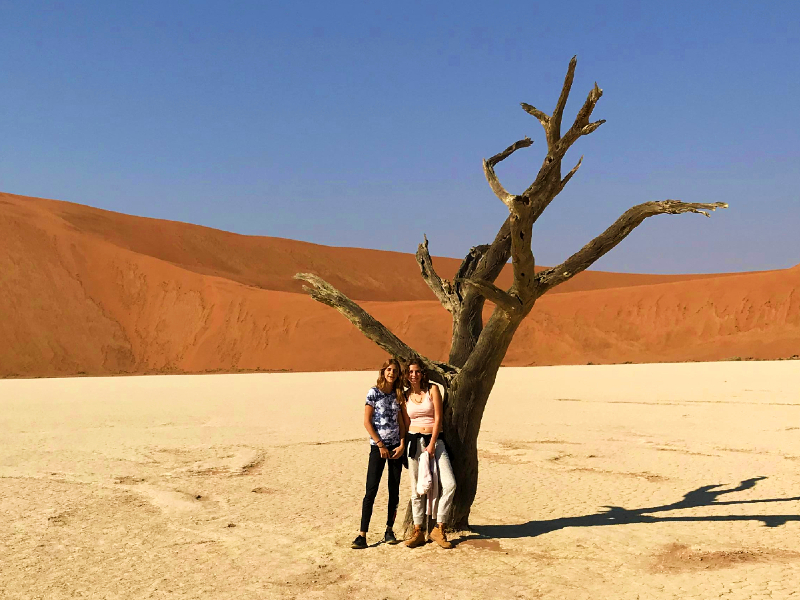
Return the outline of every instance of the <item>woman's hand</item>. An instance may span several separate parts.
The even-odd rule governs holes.
[[[384,446],[379,446],[380,457],[384,459],[385,459],[389,458],[389,453],[388,449]]]
[[[404,453],[405,447],[403,443],[401,443],[394,451],[392,455],[391,456],[392,459],[396,459],[400,458],[403,454]]]
[[[436,443],[432,442],[425,448],[425,451],[429,454],[431,458],[435,458],[435,444]]]

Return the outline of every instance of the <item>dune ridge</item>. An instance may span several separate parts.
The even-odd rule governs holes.
[[[338,314],[306,297],[292,276],[300,270],[318,273],[364,306],[410,344],[434,358],[446,358],[450,328],[450,319],[421,280],[413,254],[329,247],[286,239],[239,235],[188,224],[124,215],[71,203],[0,193],[0,330],[0,377],[17,377],[162,373],[190,373],[271,370],[302,371],[373,369],[384,354]],[[730,359],[734,357],[764,359],[787,358],[800,352],[800,267],[785,270],[738,274],[658,275],[585,272],[541,299],[519,332],[504,362],[506,366]],[[457,259],[434,258],[440,274],[450,278],[459,266]]]

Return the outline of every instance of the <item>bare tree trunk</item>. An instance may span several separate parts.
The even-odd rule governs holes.
[[[482,314],[485,303],[484,297],[475,292],[468,292],[463,301],[459,313],[453,317],[451,343],[448,362],[455,366],[463,366],[469,357],[477,342],[483,327],[483,319]]]
[[[478,465],[477,432],[470,432],[466,439],[462,440],[456,435],[447,433],[452,430],[446,425],[444,429],[445,438],[451,463],[457,483],[457,486],[450,515],[448,516],[446,525],[447,529],[455,531],[464,531],[469,530],[469,516],[477,491],[479,470]]]

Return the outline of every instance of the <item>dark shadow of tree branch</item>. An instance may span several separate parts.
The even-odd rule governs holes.
[[[722,484],[706,485],[686,493],[682,499],[667,505],[634,509],[628,509],[617,506],[606,506],[604,511],[593,514],[540,521],[531,521],[522,524],[508,525],[481,525],[473,526],[474,531],[483,537],[492,538],[511,538],[534,537],[569,527],[592,527],[644,523],[675,522],[696,522],[759,521],[768,527],[778,527],[790,521],[800,521],[800,515],[784,514],[764,515],[660,516],[656,514],[672,511],[702,507],[763,503],[800,501],[800,497],[718,501],[719,496],[749,490],[766,477],[761,476],[743,480],[738,486],[722,490]]]

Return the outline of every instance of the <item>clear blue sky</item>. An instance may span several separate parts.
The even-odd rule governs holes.
[[[535,226],[534,250],[538,264],[556,264],[581,247],[633,204],[658,199],[731,203],[710,219],[692,215],[651,218],[595,267],[609,270],[668,273],[753,270],[789,267],[800,262],[800,136],[798,124],[800,89],[800,2],[563,2],[410,2],[0,1],[0,191],[66,200],[126,213],[195,223],[246,234],[278,236],[329,244],[413,252],[426,232],[434,254],[460,257],[473,245],[490,241],[507,214],[482,177],[481,160],[527,134],[536,142],[497,167],[506,188],[519,192],[533,179],[546,147],[540,125],[518,107],[524,101],[551,112],[571,55],[578,54],[578,69],[565,121],[570,119],[595,80],[605,92],[594,114],[608,122],[569,152],[568,167],[584,154],[583,168]]]

